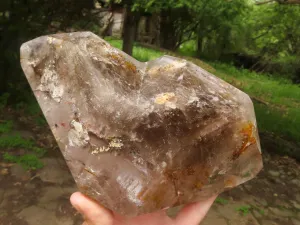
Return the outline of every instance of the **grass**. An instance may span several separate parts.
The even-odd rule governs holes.
[[[228,204],[229,201],[223,198],[219,197],[217,197],[215,201],[217,203],[224,205]]]
[[[241,206],[237,208],[236,207],[236,211],[241,212],[244,216],[248,215],[250,211],[252,208],[251,206],[245,205],[243,206]]]
[[[216,70],[215,75],[216,75],[244,91],[257,101],[254,101],[255,109],[259,128],[261,131],[265,131],[273,133],[283,137],[289,140],[294,141],[299,143],[300,139],[300,87],[291,83],[289,80],[264,74],[258,74],[245,69],[238,69],[230,65],[221,63],[210,63]]]
[[[39,159],[37,155],[33,154],[26,154],[19,156],[12,155],[8,153],[4,153],[3,156],[4,160],[8,162],[20,164],[24,169],[29,170],[34,170],[42,168],[44,165]]]
[[[137,44],[135,44],[133,51],[133,57],[142,62],[153,60],[160,57],[164,55],[164,53],[155,49],[145,48]],[[107,41],[113,46],[119,49],[122,49],[122,41],[120,40],[115,39],[111,38],[106,38]]]
[[[178,52],[179,53],[186,56],[194,57],[196,56],[197,46],[197,42],[195,40],[191,40],[189,41],[184,43],[179,47]]]
[[[239,69],[231,65],[222,63],[215,62],[210,64],[217,70],[216,75],[238,86],[246,92],[253,95],[260,97],[267,102],[272,104],[279,105],[287,107],[293,107],[300,106],[300,90],[299,86],[292,84],[289,80],[282,78],[278,77],[274,77],[266,74],[258,74],[245,69]]]
[[[23,111],[25,115],[27,115],[31,117],[34,121],[35,125],[42,127],[47,125],[47,122],[41,110],[39,105],[33,96],[28,101],[27,103],[23,102],[20,102],[14,105],[15,109],[19,111]]]
[[[33,140],[24,138],[16,132],[12,132],[14,129],[14,124],[12,120],[0,120],[0,150],[4,149],[5,151],[2,155],[2,157],[5,161],[19,164],[29,171],[29,169],[33,170],[38,169],[43,167],[43,163],[39,159],[46,154],[46,150],[37,146]],[[14,105],[15,110],[21,112],[30,117],[37,126],[45,126],[47,123],[36,100],[30,96],[28,103],[20,102]],[[10,95],[7,93],[0,95],[0,110],[4,109],[7,105],[7,101]],[[23,154],[18,154],[20,149],[22,149]]]
[[[5,109],[3,108],[7,105],[8,99],[10,95],[9,93],[5,93],[1,95],[0,96],[0,110]]]
[[[259,129],[260,131],[267,132],[298,144],[300,144],[300,87],[283,78],[271,76],[267,74],[258,74],[245,69],[239,69],[229,64],[217,62],[204,62],[190,56],[194,56],[194,43],[188,42],[186,45],[179,49],[179,53],[174,53],[162,50],[156,48],[152,49],[143,47],[136,44],[132,56],[141,61],[146,61],[151,60],[166,54],[181,57],[189,60],[235,86],[250,95],[254,99],[254,103]],[[107,39],[114,47],[121,48],[122,44],[122,41],[113,39]]]
[[[9,120],[8,121],[4,121],[0,123],[0,149],[5,149],[3,150],[7,151],[2,154],[3,159],[8,162],[17,163],[24,167],[26,170],[30,169],[35,170],[43,167],[43,163],[38,159],[46,154],[46,150],[37,146],[36,145],[33,140],[24,138],[18,134],[13,134],[9,133],[13,130],[13,122]],[[16,150],[23,149],[24,153],[19,155]]]
[[[0,134],[5,133],[6,133],[12,130],[13,126],[13,121],[9,120],[6,120],[0,123]]]
[[[243,213],[241,214],[245,216],[247,215],[251,212],[249,211],[256,210],[262,215],[265,215],[265,211],[264,210],[259,208],[259,207],[247,205],[244,205],[237,207],[235,210],[241,213]]]

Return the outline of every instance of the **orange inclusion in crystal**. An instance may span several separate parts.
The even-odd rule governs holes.
[[[244,137],[241,148],[237,151],[235,151],[232,158],[233,158],[233,160],[237,159],[242,153],[246,151],[247,147],[248,147],[253,144],[256,143],[256,140],[254,136],[253,135],[255,129],[255,125],[254,127],[253,123],[249,122],[242,128],[241,133]]]
[[[125,62],[125,68],[134,73],[138,72],[137,71],[137,68],[136,67],[133,63],[126,61]]]
[[[123,56],[115,53],[111,54],[110,55],[111,59],[117,63],[120,64],[126,69],[134,73],[138,72],[137,71],[137,69],[135,65],[131,62],[125,60]]]

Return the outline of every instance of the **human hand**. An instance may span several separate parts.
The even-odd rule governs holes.
[[[117,214],[105,208],[86,196],[79,192],[75,192],[77,193],[73,193],[70,199],[71,203],[83,216],[85,220],[84,225],[198,225],[203,219],[207,213],[214,201],[216,196],[212,197],[205,201],[194,203],[189,204],[184,207],[183,208],[174,219],[167,216],[166,211],[162,210],[160,211],[131,218],[128,218]]]

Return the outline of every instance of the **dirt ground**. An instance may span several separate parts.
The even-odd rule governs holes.
[[[39,145],[47,147],[48,152],[42,160],[45,165],[42,169],[35,171],[25,171],[20,165],[7,163],[0,159],[0,225],[80,225],[82,222],[81,216],[73,209],[69,202],[70,194],[76,191],[76,187],[67,167],[57,147],[50,131],[46,128],[39,128],[20,125],[19,131],[22,135],[34,138]],[[264,168],[257,177],[248,182],[225,193],[221,194],[209,212],[206,218],[200,225],[300,225],[300,164],[293,159],[283,156],[271,155],[265,152],[263,155],[264,161]],[[168,213],[175,214],[177,209],[171,209]]]

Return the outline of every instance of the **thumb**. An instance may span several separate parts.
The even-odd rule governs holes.
[[[91,199],[79,192],[74,192],[70,198],[70,201],[74,208],[83,215],[85,220],[88,225],[113,225],[113,217],[112,212],[95,202],[95,201]]]

